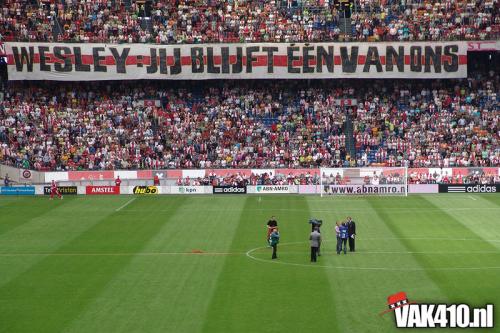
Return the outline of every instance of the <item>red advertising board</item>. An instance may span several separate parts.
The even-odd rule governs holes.
[[[86,189],[86,194],[89,195],[116,195],[120,194],[120,187],[118,186],[87,186]]]

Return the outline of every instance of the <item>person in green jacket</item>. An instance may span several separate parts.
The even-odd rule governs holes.
[[[271,247],[273,248],[272,257],[272,259],[276,259],[277,257],[277,246],[279,242],[280,236],[278,229],[276,228],[271,234],[269,239]]]

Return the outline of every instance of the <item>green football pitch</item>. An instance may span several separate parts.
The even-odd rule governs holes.
[[[387,306],[387,296],[400,291],[406,292],[410,301],[444,303],[495,304],[495,322],[500,319],[500,195],[439,194],[402,197],[328,197],[288,195],[284,196],[112,196],[66,197],[62,200],[49,201],[47,197],[0,197],[0,332],[256,332],[396,332],[394,314],[379,315]],[[335,254],[334,222],[351,215],[357,223],[357,252],[345,255]],[[309,263],[308,220],[312,217],[324,220],[322,254],[316,264]],[[277,217],[281,234],[277,260],[271,261],[271,250],[266,247],[266,222],[272,214]]]

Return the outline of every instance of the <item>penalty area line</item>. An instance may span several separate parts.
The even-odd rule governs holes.
[[[473,200],[476,201],[477,201],[477,199],[470,195],[468,197]]]
[[[131,199],[121,206],[115,210],[117,212],[121,210],[131,203],[137,199],[135,198],[133,198]]]

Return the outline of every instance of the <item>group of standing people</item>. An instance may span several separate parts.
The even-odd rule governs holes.
[[[343,251],[347,255],[347,244],[349,244],[349,252],[355,252],[356,224],[351,217],[347,217],[346,221],[341,223],[337,221],[335,227],[335,231],[337,240],[336,249],[338,255]],[[318,221],[314,219],[310,221],[310,223],[314,226],[309,238],[311,249],[311,262],[317,262],[317,257],[320,256],[321,237],[320,228],[321,224],[315,224],[311,222],[312,221]]]
[[[336,249],[338,255],[343,251],[347,255],[347,244],[349,244],[349,252],[355,252],[356,225],[351,217],[347,217],[346,221],[340,222],[336,221],[335,230],[337,240]],[[317,262],[317,257],[321,256],[320,251],[321,243],[322,239],[320,229],[322,222],[322,220],[312,219],[308,222],[312,225],[312,230],[309,237],[311,250],[311,262]],[[272,254],[272,259],[277,259],[277,246],[280,240],[280,234],[278,230],[278,224],[276,219],[273,215],[267,224],[267,240],[270,246],[273,249]]]
[[[336,249],[338,255],[343,251],[345,255],[347,252],[347,242],[349,245],[349,252],[355,252],[356,223],[349,216],[346,221],[342,222],[336,222],[335,230],[336,234],[337,242]]]

